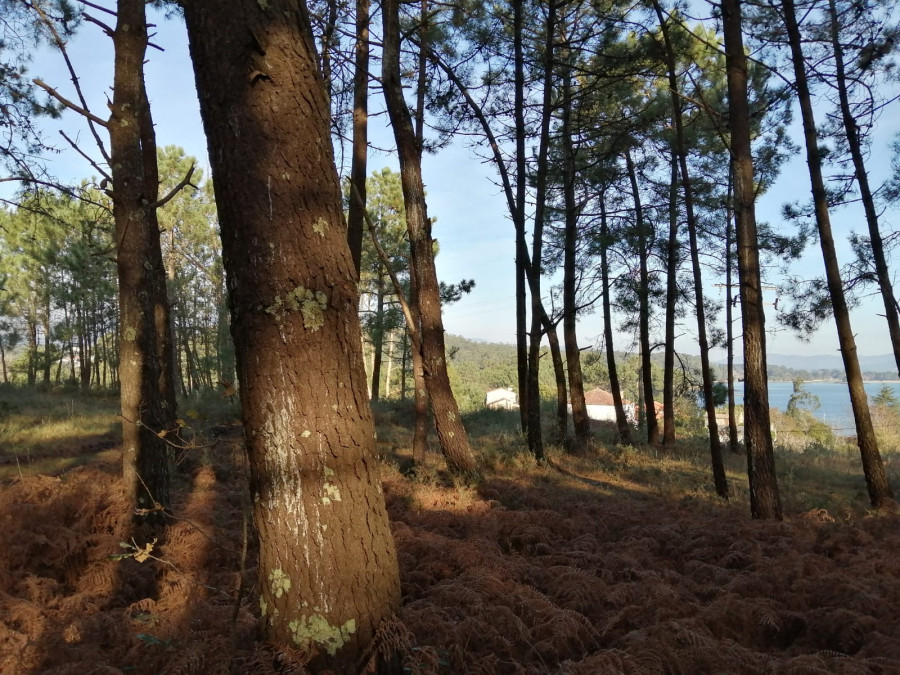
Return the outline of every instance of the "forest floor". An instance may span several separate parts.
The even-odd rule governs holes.
[[[473,442],[485,465],[485,480],[476,486],[454,485],[443,472],[438,454],[413,478],[399,471],[408,459],[407,410],[390,405],[377,411],[385,491],[400,563],[403,603],[391,632],[409,673],[581,673],[900,673],[900,515],[867,513],[864,484],[852,457],[779,458],[786,515],[783,523],[750,520],[741,456],[727,459],[734,498],[727,504],[712,494],[703,448],[687,442],[670,451],[599,446],[590,456],[575,458],[553,449],[551,466],[534,466],[514,433],[515,415],[477,413],[468,420]],[[186,411],[198,434],[178,477],[174,520],[141,564],[133,554],[147,542],[132,528],[121,487],[114,401],[96,403],[47,395],[45,406],[0,394],[0,673],[304,673],[303,667],[256,639],[255,545],[246,532],[245,468],[235,408]],[[28,444],[26,432],[53,427],[58,416],[65,424]],[[92,414],[98,419],[79,427],[77,421]]]

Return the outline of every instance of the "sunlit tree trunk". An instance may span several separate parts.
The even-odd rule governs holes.
[[[277,645],[289,645],[311,660],[304,666],[313,672],[355,672],[380,623],[398,608],[400,599],[397,562],[380,484],[372,415],[368,405],[358,315],[356,274],[346,235],[339,184],[331,148],[327,96],[317,64],[306,7],[293,0],[193,0],[184,7],[203,121],[209,143],[231,308],[255,522],[259,535],[258,588],[264,638]]]
[[[447,368],[440,294],[434,261],[434,252],[430,221],[427,215],[421,169],[421,151],[416,139],[400,78],[400,49],[399,0],[387,0],[382,7],[384,30],[383,65],[382,76],[385,98],[398,150],[409,238],[418,295],[418,313],[421,323],[421,343],[424,374],[439,441],[449,468],[455,472],[472,475],[476,474],[476,464],[450,384]]]
[[[571,67],[568,62],[571,57],[568,48],[565,53],[566,64],[563,75],[562,127],[563,161],[563,196],[565,213],[563,279],[563,332],[574,433],[573,451],[582,453],[590,444],[590,423],[585,402],[580,353],[577,337],[577,324],[576,289],[578,278],[576,272],[576,260],[578,236],[578,213],[575,197],[575,152],[571,127],[572,93],[572,80]]]
[[[766,364],[765,321],[761,287],[758,241],[755,213],[755,187],[751,146],[750,112],[747,91],[748,84],[747,59],[743,46],[741,8],[740,0],[722,0],[722,10],[731,133],[731,144],[738,254],[738,263],[742,317],[745,382],[744,395],[745,417],[745,441],[747,449],[749,487],[752,518],[782,520],[782,511],[775,470],[769,411]]]
[[[150,167],[144,157],[146,101],[143,80],[143,63],[147,42],[146,17],[142,0],[119,0],[114,40],[115,49],[114,87],[109,126],[119,295],[120,329],[118,374],[120,383],[123,426],[123,471],[127,494],[139,512],[154,520],[170,503],[169,491],[171,454],[164,437],[172,418],[167,397],[169,373],[164,372],[164,355],[160,353],[162,337],[156,334],[161,325],[168,332],[168,307],[158,227],[155,220],[155,191],[148,195]]]
[[[795,85],[801,111],[815,215],[833,313],[837,329],[840,348],[846,374],[864,473],[871,503],[875,508],[884,506],[893,501],[893,495],[886,476],[871,418],[859,363],[857,349],[844,292],[832,231],[813,111],[801,41],[802,37],[796,18],[794,0],[782,0],[782,11],[791,51],[795,77]]]

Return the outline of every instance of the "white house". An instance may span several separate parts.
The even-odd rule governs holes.
[[[510,388],[496,388],[487,392],[485,398],[485,407],[495,409],[500,409],[511,410],[519,407],[517,394]]]
[[[585,401],[588,417],[593,420],[616,422],[616,417],[614,401],[611,393],[598,388],[585,392]],[[627,400],[623,400],[623,405],[626,416],[629,420],[635,420],[635,409],[634,404]],[[571,403],[568,408],[571,412]]]

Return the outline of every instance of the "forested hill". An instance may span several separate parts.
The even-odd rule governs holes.
[[[464,408],[478,407],[483,400],[485,392],[495,387],[509,387],[517,390],[516,361],[516,348],[514,344],[492,343],[472,340],[448,334],[446,340],[454,390]],[[792,381],[799,378],[805,381],[824,380],[844,381],[845,377],[839,356],[798,356],[770,355],[768,373],[771,381]],[[586,350],[582,352],[585,387],[608,386],[605,354],[594,350]],[[898,374],[890,368],[892,358],[887,357],[860,357],[866,380],[896,380]],[[636,380],[637,365],[636,354],[616,353],[626,397],[631,395],[628,390]],[[554,391],[552,365],[547,354],[541,369],[541,386],[544,397],[553,397]],[[687,369],[695,373],[699,372],[699,356],[682,355],[681,359]],[[714,365],[717,379],[726,379],[725,367],[722,362]],[[735,363],[735,379],[743,378],[742,363]],[[654,354],[653,363],[662,371],[662,354]],[[794,363],[802,367],[788,367],[785,363]]]

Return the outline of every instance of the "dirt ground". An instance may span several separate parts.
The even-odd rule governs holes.
[[[392,632],[404,649],[405,673],[561,673],[582,674],[627,673],[900,673],[900,516],[871,516],[840,523],[820,510],[780,523],[755,523],[741,510],[691,498],[673,499],[621,487],[597,485],[544,468],[490,477],[478,488],[456,490],[428,481],[411,481],[387,466],[384,485],[401,567],[403,606]],[[15,478],[0,491],[0,668],[2,675],[34,673],[244,673],[305,672],[291,657],[255,640],[257,617],[253,536],[245,537],[244,476],[237,441],[224,438],[180,478],[175,521],[141,564],[119,542],[145,542],[141,532],[132,532],[123,497],[117,452],[86,446],[87,462],[60,475]]]

